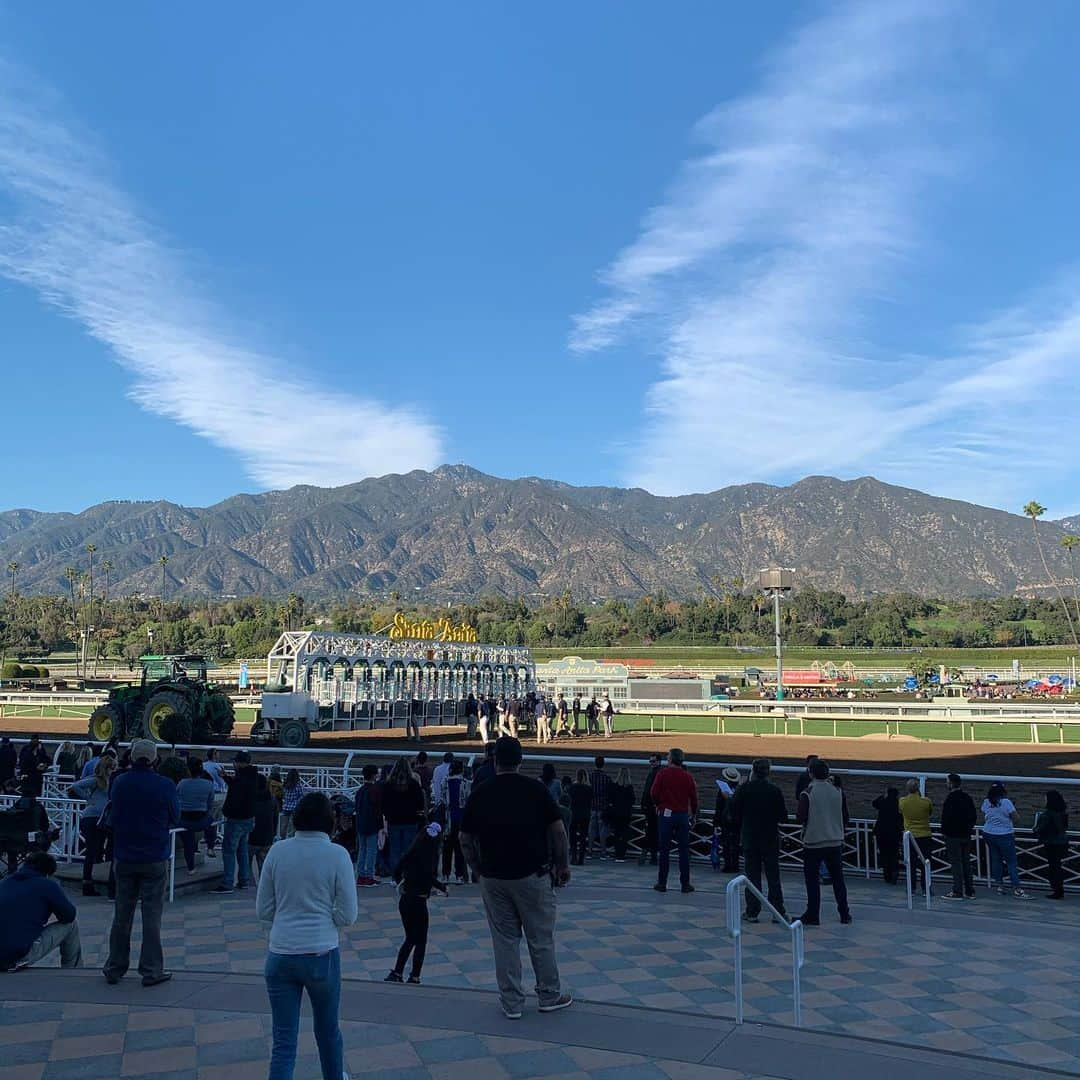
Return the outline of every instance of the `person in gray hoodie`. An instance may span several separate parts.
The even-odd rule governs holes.
[[[830,878],[841,924],[850,924],[853,920],[849,909],[843,871],[843,843],[846,826],[843,792],[829,781],[829,767],[825,761],[818,759],[810,764],[811,781],[798,798],[797,819],[804,827],[803,842],[803,865],[807,896],[807,907],[800,920],[805,926],[820,926],[821,885],[818,868],[824,862]]]

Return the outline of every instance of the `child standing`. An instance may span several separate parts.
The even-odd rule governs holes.
[[[447,894],[446,887],[438,880],[436,866],[439,850],[438,839],[442,830],[438,823],[432,822],[419,832],[394,869],[394,880],[398,882],[399,910],[406,938],[399,950],[395,966],[383,981],[401,983],[406,963],[412,953],[411,973],[406,981],[410,984],[419,984],[421,971],[426,951],[429,923],[427,901],[433,888]]]

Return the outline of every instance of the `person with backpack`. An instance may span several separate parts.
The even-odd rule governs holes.
[[[977,819],[977,811],[973,800],[962,788],[961,776],[951,772],[948,776],[949,792],[942,807],[941,818],[941,829],[950,863],[953,883],[952,891],[944,894],[943,898],[948,900],[975,899],[975,894],[972,865],[973,830]]]
[[[441,829],[437,822],[432,822],[417,833],[395,868],[394,879],[398,886],[399,902],[398,907],[405,934],[405,939],[398,952],[394,968],[389,972],[384,982],[403,983],[404,970],[411,953],[412,963],[407,982],[415,985],[420,983],[429,930],[429,916],[427,902],[433,889],[446,894],[446,887],[438,880],[436,869]]]
[[[379,845],[379,835],[382,828],[382,813],[381,786],[377,779],[378,771],[376,765],[368,764],[363,767],[363,783],[356,793],[354,803],[354,816],[357,840],[356,882],[359,887],[373,887],[380,883],[375,875],[376,863]]]
[[[445,831],[442,837],[442,878],[448,880],[452,864],[454,870],[456,882],[460,884],[467,884],[469,880],[467,866],[460,842],[460,825],[471,788],[469,781],[464,777],[464,762],[456,759],[449,764],[450,771],[445,784],[446,800],[446,812]]]

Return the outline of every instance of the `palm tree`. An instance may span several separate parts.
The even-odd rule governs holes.
[[[71,616],[76,638],[78,637],[79,629],[79,623],[75,597],[75,582],[78,577],[78,572],[76,568],[68,566],[65,570],[64,575],[68,583],[70,603],[71,605]],[[78,658],[80,654],[79,649],[79,643],[76,639],[76,673],[78,676],[79,668]]]
[[[10,595],[14,597],[16,588],[15,583],[17,571],[19,570],[20,564],[15,561],[10,561],[7,566],[7,570],[11,577]]]
[[[100,621],[103,625],[106,620],[107,610],[109,595],[110,573],[113,568],[113,563],[108,559],[104,559],[101,564],[101,568],[104,574],[104,588],[99,611]],[[95,646],[94,659],[94,673],[96,677],[96,667],[99,653],[99,649]]]
[[[88,581],[88,614],[86,622],[88,626],[93,622],[94,616],[93,608],[94,600],[93,565],[93,559],[94,555],[97,550],[97,546],[92,543],[88,543],[85,548],[89,558]]]
[[[1078,626],[1080,626],[1080,596],[1074,562],[1074,548],[1080,545],[1080,535],[1068,534],[1061,538],[1061,544],[1067,553],[1072,584],[1074,607]]]
[[[1024,506],[1024,515],[1031,517],[1036,546],[1045,573],[1057,593],[1065,613],[1070,633],[1074,644],[1080,646],[1080,642],[1072,616],[1060,584],[1050,571],[1037,529],[1037,519],[1046,512],[1046,507],[1033,500]]]
[[[161,567],[161,599],[160,618],[162,629],[162,634],[164,637],[165,613],[166,583],[166,568],[169,562],[169,558],[166,554],[159,557],[158,563]]]

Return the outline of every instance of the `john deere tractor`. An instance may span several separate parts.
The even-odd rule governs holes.
[[[234,722],[234,708],[228,696],[207,682],[207,658],[197,655],[178,656],[145,656],[140,658],[142,669],[141,682],[110,689],[108,701],[94,710],[89,721],[89,735],[95,741],[104,742],[115,736],[123,740],[146,736],[160,742],[206,744],[224,741],[230,736]]]

